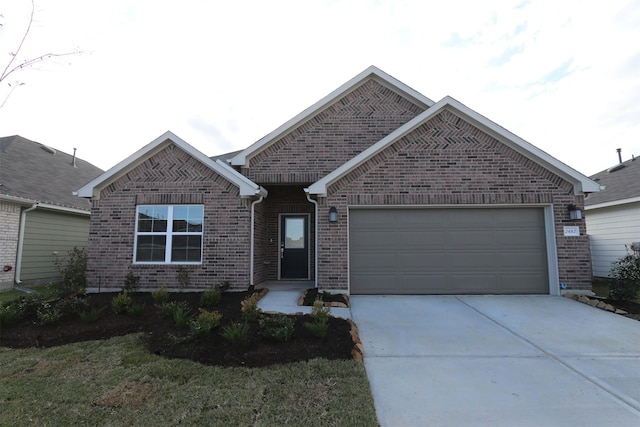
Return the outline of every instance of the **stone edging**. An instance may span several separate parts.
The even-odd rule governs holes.
[[[566,297],[585,304],[617,314],[623,315],[628,314],[625,310],[618,309],[610,304],[606,303],[598,297],[591,296],[572,294],[568,294],[564,296]]]
[[[342,294],[346,300],[348,304],[345,304],[341,302],[325,302],[322,304],[326,307],[347,308],[349,308],[349,295],[345,294]],[[306,295],[309,290],[305,290],[301,295],[298,300],[297,306],[303,306]]]
[[[351,354],[354,359],[359,362],[363,362],[364,352],[363,346],[361,341],[359,337],[359,334],[357,326],[350,318],[348,321],[351,326],[351,330],[350,332],[354,345],[352,349]]]

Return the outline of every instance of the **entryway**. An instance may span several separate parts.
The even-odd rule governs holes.
[[[280,240],[279,279],[309,279],[309,214],[280,214]]]

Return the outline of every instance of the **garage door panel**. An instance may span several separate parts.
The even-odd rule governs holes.
[[[355,294],[378,294],[382,293],[415,294],[544,293],[548,293],[548,275],[543,208],[448,208],[418,209],[386,208],[382,209],[351,209],[349,222],[350,256],[349,264],[351,292]]]

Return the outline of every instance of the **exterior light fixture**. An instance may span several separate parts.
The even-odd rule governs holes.
[[[329,222],[337,222],[337,211],[336,207],[332,206],[329,210]]]
[[[573,221],[577,220],[581,220],[583,217],[582,213],[583,215],[582,209],[581,209],[575,205],[572,204],[568,206],[569,215],[571,220]]]

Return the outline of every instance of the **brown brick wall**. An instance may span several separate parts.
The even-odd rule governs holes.
[[[141,278],[141,288],[179,287],[177,276],[178,265],[133,265],[133,252],[136,208],[137,204],[204,204],[203,261],[201,265],[186,265],[192,288],[205,288],[225,280],[230,281],[235,289],[246,289],[249,284],[250,202],[239,197],[238,188],[175,146],[171,145],[130,171],[102,191],[100,200],[93,201],[89,242],[88,278],[90,287],[120,288],[129,269]]]
[[[338,223],[330,224],[320,220],[319,263],[319,286],[324,289],[346,289],[348,281],[347,214],[348,206],[367,205],[498,205],[503,204],[554,205],[560,282],[574,289],[591,289],[591,270],[590,251],[584,220],[568,223],[567,205],[572,204],[583,207],[583,196],[574,196],[571,184],[484,133],[450,112],[444,111],[404,138],[387,148],[329,187],[327,199],[321,199],[320,218],[327,213],[329,206],[336,206],[340,217]],[[580,225],[581,237],[563,237],[563,225]]]
[[[243,173],[259,184],[279,183],[294,183],[309,184],[316,181],[422,112],[422,108],[415,105],[379,83],[374,78],[366,81],[359,87],[283,137],[249,159],[251,167],[243,169]]]

